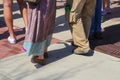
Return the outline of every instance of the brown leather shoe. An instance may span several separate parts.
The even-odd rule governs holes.
[[[38,56],[34,56],[32,59],[33,62],[36,63],[40,64],[41,65],[45,65],[46,64],[44,59],[39,59]]]

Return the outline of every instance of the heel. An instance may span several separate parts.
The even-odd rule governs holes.
[[[34,56],[31,61],[34,63],[37,63],[41,65],[45,65],[46,64],[44,59],[38,59],[39,56]]]

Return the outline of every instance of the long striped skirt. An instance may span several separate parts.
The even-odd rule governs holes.
[[[33,4],[35,5],[28,4],[28,29],[25,36],[25,40],[23,46],[23,47],[26,51],[26,54],[27,56],[32,55],[39,55],[44,53],[44,48],[49,46],[51,41],[52,35],[55,25],[56,8],[56,0],[42,0],[38,3],[40,4]]]

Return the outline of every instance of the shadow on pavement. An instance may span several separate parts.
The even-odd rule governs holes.
[[[57,17],[56,20],[56,24],[55,22],[56,26],[54,30],[54,33],[57,33],[69,30],[70,29],[64,15]]]
[[[120,23],[119,25],[115,25],[108,27],[104,29],[104,32],[102,32],[103,39],[99,40],[90,40],[91,48],[93,49],[98,46],[105,45],[112,44],[116,43],[120,41],[120,34],[119,36],[120,32]]]
[[[57,50],[53,50],[48,52],[49,57],[46,59],[46,63],[48,63],[46,65],[59,60],[69,56],[73,54],[73,49],[74,51],[75,47],[63,42],[59,42],[56,44],[60,45],[58,44],[63,44],[66,46],[63,48],[61,48]],[[93,53],[85,54],[87,55],[81,55],[83,56],[90,57],[94,55],[94,51]],[[39,69],[39,68],[43,67],[41,65],[37,64],[34,66]],[[77,56],[79,56],[78,54]]]
[[[9,36],[9,34],[7,28],[4,29],[5,31],[0,30],[0,40],[5,39]],[[24,28],[19,28],[21,29],[15,29],[15,32],[16,36],[21,35],[25,33]],[[25,40],[23,39],[19,39],[18,41]]]
[[[120,58],[120,34],[119,36],[120,32],[120,24],[116,25],[115,25],[105,28],[105,30],[103,33],[102,31],[103,39],[99,40],[90,40],[90,45],[93,50],[99,51],[106,54]]]

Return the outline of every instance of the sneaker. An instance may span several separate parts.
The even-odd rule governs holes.
[[[74,51],[74,54],[81,55],[90,54],[88,53],[93,53],[93,50],[90,49],[86,50],[81,50],[78,48],[77,47]]]
[[[15,44],[16,43],[16,39],[12,38],[9,36],[8,38],[8,42],[12,44]]]

